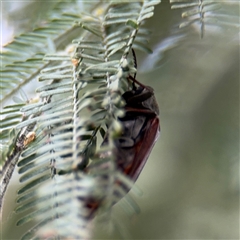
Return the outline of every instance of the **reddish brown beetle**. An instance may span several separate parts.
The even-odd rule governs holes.
[[[128,81],[132,81],[132,90],[125,92],[122,96],[126,103],[125,107],[126,115],[118,120],[122,122],[122,133],[118,138],[114,140],[115,145],[114,154],[117,168],[135,182],[142,170],[149,156],[154,145],[158,138],[160,130],[159,117],[159,109],[152,88],[144,85],[139,82],[134,78],[130,76]],[[92,199],[86,199],[86,206],[89,210],[89,214],[90,218],[93,217],[102,200]],[[104,138],[102,145],[108,144],[108,134]],[[121,185],[126,189],[127,193],[130,189],[119,181],[115,183]],[[135,87],[137,83],[138,87]]]
[[[152,87],[145,86],[139,82],[134,78],[130,76],[129,80],[133,82],[133,89],[124,93],[122,96],[126,103],[125,107],[126,113],[124,117],[119,119],[121,121],[123,129],[121,136],[115,140],[115,145],[116,149],[115,151],[116,161],[117,167],[134,181],[136,181],[144,166],[147,160],[154,145],[158,138],[160,130],[159,116],[159,111],[158,107],[153,91]],[[135,84],[139,84],[137,88]]]

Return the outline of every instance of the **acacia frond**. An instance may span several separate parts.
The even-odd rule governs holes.
[[[7,165],[5,165],[5,162],[10,162],[11,156],[14,150],[16,144],[18,133],[20,131],[16,131],[14,127],[17,124],[23,120],[23,115],[20,111],[20,108],[24,106],[26,104],[24,103],[17,103],[19,104],[10,105],[4,108],[0,113],[1,120],[0,121],[1,129],[0,133],[1,147],[0,145],[1,150],[0,169],[1,178],[2,178],[3,172],[7,167]],[[4,165],[4,170],[3,168]]]
[[[230,26],[239,27],[240,26],[239,21],[237,21],[238,16],[233,16],[226,12],[221,12],[221,11],[224,6],[224,4],[229,4],[229,1],[201,0],[170,0],[171,5],[172,4],[171,8],[174,9],[183,9],[182,16],[185,20],[185,21],[180,24],[179,27],[181,28],[197,23],[200,25],[200,29],[201,37],[203,37],[205,30],[205,26],[210,25],[215,25],[220,27],[226,25]],[[225,19],[223,22],[222,20],[225,15]]]
[[[1,54],[2,66],[0,70],[1,77],[0,82],[0,102],[2,106],[5,100],[11,97],[16,98],[14,94],[27,84],[31,80],[35,81],[41,70],[46,68],[51,65],[49,62],[43,61],[43,57],[47,52],[57,50],[64,45],[68,46],[71,42],[74,36],[78,35],[79,27],[75,27],[75,20],[79,18],[78,12],[80,7],[84,7],[82,3],[79,8],[73,7],[73,4],[78,4],[77,0],[65,1],[59,0],[54,3],[56,7],[52,9],[50,18],[46,20],[45,26],[40,26],[31,32],[22,34],[14,39],[13,41],[5,46]],[[23,114],[18,112],[20,106],[16,106],[14,110],[17,113],[6,116],[7,112],[3,109],[1,120],[1,138],[2,142],[1,149],[1,181],[4,181],[6,188],[11,177],[14,166],[12,168],[11,165],[12,159],[15,159],[15,155],[19,155],[21,153],[23,146],[23,138],[27,135],[28,131],[27,128],[21,130],[21,134],[15,129],[20,120],[19,116]],[[23,120],[33,116],[36,111],[34,104],[31,111],[24,115]],[[86,10],[91,10],[101,3],[92,4],[84,4]],[[1,202],[6,190],[2,189],[0,201]],[[19,147],[16,147],[16,142],[20,141]],[[13,134],[9,136],[12,131]]]
[[[53,53],[61,47],[68,44],[75,35],[78,29],[74,23],[79,17],[79,12],[81,9],[71,6],[77,5],[77,0],[64,1],[60,0],[55,4],[55,8],[52,9],[50,18],[46,20],[46,23],[38,27],[31,32],[22,34],[17,37],[15,37],[13,41],[5,46],[1,54],[2,64],[0,86],[0,98],[1,102],[5,100],[11,96],[23,86],[36,77],[40,72],[44,68],[49,64],[45,63],[42,60],[45,54],[49,52]],[[96,4],[90,8],[95,7]]]
[[[42,70],[38,80],[44,83],[37,91],[42,102],[26,106],[21,109],[28,119],[18,124],[18,129],[34,126],[35,140],[24,146],[18,164],[20,180],[24,185],[18,190],[18,205],[16,212],[31,212],[18,221],[18,225],[34,220],[39,223],[24,235],[22,239],[29,239],[35,236],[42,238],[51,235],[60,237],[89,238],[88,225],[90,220],[100,211],[109,211],[113,205],[127,193],[132,186],[131,181],[118,169],[113,151],[115,147],[114,142],[121,132],[121,124],[118,119],[124,115],[122,94],[133,86],[128,79],[129,75],[136,72],[133,62],[129,54],[133,47],[147,51],[148,31],[143,29],[141,25],[145,20],[153,15],[154,6],[161,1],[146,1],[140,2],[114,2],[110,4],[105,4],[100,14],[82,14],[77,24],[88,32],[88,39],[80,32],[81,37],[73,42],[76,50],[73,56],[62,54],[47,55],[44,59],[50,65]],[[99,133],[108,140],[102,145],[96,142],[100,138]]]

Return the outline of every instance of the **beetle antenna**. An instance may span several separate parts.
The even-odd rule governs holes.
[[[143,84],[136,79],[131,76],[129,76],[129,79],[132,80],[133,83],[136,83],[140,86],[146,89],[147,89],[152,92],[153,91],[152,88]],[[134,87],[136,88],[135,85]]]
[[[137,68],[137,61],[136,54],[133,48],[131,49],[132,51],[134,63],[134,66],[136,70]],[[136,77],[136,72],[134,75],[134,80]]]
[[[136,83],[140,86],[144,88],[149,90],[151,92],[153,91],[152,88],[149,87],[143,84],[136,79],[136,74],[135,72],[134,77],[133,77],[130,75],[129,74],[129,79],[132,80],[132,87],[135,91],[137,89],[134,83]],[[134,62],[134,66],[137,70],[137,59],[136,54],[133,48],[131,48]]]
[[[133,48],[131,48],[132,52],[134,65],[135,69],[137,69],[137,61],[136,54]],[[132,81],[132,87],[135,91],[136,89],[136,87],[134,83],[136,82]],[[136,79],[136,71],[133,77],[131,76],[130,75],[130,79]]]

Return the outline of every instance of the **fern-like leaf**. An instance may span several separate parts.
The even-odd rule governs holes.
[[[35,79],[42,69],[46,68],[49,63],[43,60],[45,53],[49,51],[49,46],[54,44],[56,49],[60,48],[62,44],[69,44],[69,36],[74,37],[72,35],[77,29],[74,22],[78,17],[78,10],[72,7],[73,4],[77,4],[77,1],[73,0],[67,2],[65,1],[59,0],[54,3],[55,7],[51,11],[51,15],[44,27],[39,27],[28,33],[25,33],[17,37],[10,43],[5,46],[2,53],[1,52],[2,67],[0,71],[1,75],[0,84],[0,102],[3,106],[4,101],[10,97],[17,98],[13,95],[27,84],[30,80]],[[28,128],[23,129],[20,134],[16,134],[19,130],[14,129],[19,121],[19,116],[23,114],[18,112],[20,106],[14,106],[14,110],[17,114],[13,115],[13,114],[6,116],[7,111],[3,110],[1,118],[1,138],[2,142],[1,147],[1,153],[2,151],[0,162],[1,182],[4,182],[4,187],[1,192],[0,202],[1,202],[5,192],[5,190],[12,175],[12,172],[17,161],[16,156],[21,153],[23,145],[23,140],[28,133]],[[28,111],[28,115],[24,115],[24,119],[35,116],[36,112],[35,105],[32,105],[32,111]],[[88,4],[84,4],[86,9],[86,10],[94,8],[99,4]],[[15,147],[18,141],[20,147]],[[83,4],[78,6],[82,8]],[[16,159],[15,163],[12,159]],[[9,133],[15,133],[10,135]]]
[[[45,56],[39,80],[44,84],[37,91],[41,100],[39,103],[25,106],[20,109],[26,117],[25,121],[19,123],[16,129],[23,129],[34,125],[35,140],[23,145],[18,164],[18,169],[22,185],[18,192],[19,196],[17,200],[18,204],[15,212],[27,214],[17,221],[17,226],[33,221],[37,221],[36,225],[24,235],[21,239],[42,239],[52,237],[86,239],[90,237],[88,227],[91,219],[100,211],[110,211],[113,205],[121,199],[129,190],[132,186],[132,182],[119,170],[113,153],[115,148],[114,141],[121,133],[121,124],[119,120],[124,114],[122,94],[133,86],[128,79],[129,75],[136,72],[130,54],[132,47],[147,51],[148,31],[140,26],[145,20],[153,15],[154,6],[161,1],[146,1],[140,2],[124,2],[116,1],[102,6],[101,13],[83,14],[76,24],[86,30],[85,32],[79,31],[80,38],[73,41],[75,48],[73,56],[66,54],[53,54]],[[99,133],[109,138],[102,146],[99,142]],[[72,21],[65,20],[70,18],[79,17],[71,14],[64,14],[68,18],[63,18],[64,25]],[[134,208],[134,204],[129,196],[128,201]],[[135,206],[136,211],[140,210]]]
[[[228,13],[221,12],[224,7],[225,6],[230,3],[227,1],[217,1],[211,0],[213,1],[205,0],[169,0],[172,5],[171,9],[183,9],[182,16],[182,18],[187,19],[178,26],[181,28],[197,23],[200,25],[200,29],[201,37],[203,37],[206,25],[212,25],[223,26],[227,24],[229,25],[227,26],[239,27],[239,21],[237,21],[237,15],[236,17],[232,16]],[[222,21],[222,20],[225,14],[225,21]],[[228,18],[227,22],[226,18]]]
[[[65,43],[69,43],[69,36],[76,34],[77,28],[74,23],[79,17],[78,13],[79,9],[72,8],[72,5],[77,5],[77,0],[63,1],[61,0],[56,3],[55,8],[52,9],[50,18],[44,26],[40,26],[31,32],[22,34],[14,39],[13,41],[5,46],[4,50],[1,54],[2,60],[2,64],[1,75],[2,76],[0,84],[1,88],[0,89],[1,94],[0,96],[1,102],[5,100],[15,93],[19,88],[27,83],[38,75],[42,69],[46,67],[48,63],[43,63],[42,59],[46,53],[50,51],[54,53],[58,49]]]

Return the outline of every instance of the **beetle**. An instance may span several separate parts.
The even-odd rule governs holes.
[[[114,141],[115,149],[114,147],[113,153],[116,163],[117,169],[129,177],[134,182],[136,181],[144,166],[149,156],[154,145],[159,137],[160,131],[159,108],[152,88],[144,85],[134,78],[136,77],[129,76],[128,80],[132,82],[132,90],[129,90],[122,94],[122,97],[125,101],[125,116],[118,118],[122,126],[122,130],[119,136]],[[108,143],[108,132],[102,141],[102,146]]]
[[[151,152],[151,151],[159,136],[160,131],[159,108],[152,88],[144,85],[135,79],[135,77],[129,76],[129,80],[132,81],[132,90],[126,91],[122,96],[126,103],[125,107],[125,116],[119,119],[122,125],[122,133],[118,138],[114,140],[115,147],[115,151],[116,163],[118,169],[129,177],[135,182],[142,170]]]

